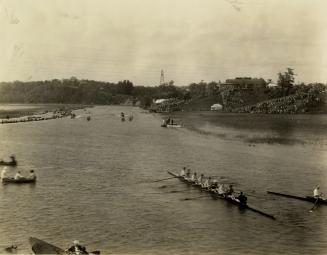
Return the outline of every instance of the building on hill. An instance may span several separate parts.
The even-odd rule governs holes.
[[[233,79],[227,79],[225,83],[221,83],[220,85],[220,89],[223,90],[232,90],[237,89],[246,90],[250,90],[265,89],[267,86],[267,82],[262,78],[241,77],[240,77],[237,77]]]

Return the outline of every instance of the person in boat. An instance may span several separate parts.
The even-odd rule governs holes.
[[[14,155],[12,155],[11,157],[10,155],[11,163],[16,164],[17,163],[16,159]]]
[[[30,170],[30,172],[27,178],[32,180],[36,180],[36,175],[34,171],[35,170]]]
[[[189,180],[191,176],[191,170],[189,169],[188,168],[185,176],[185,179]]]
[[[246,205],[247,203],[247,197],[242,193],[244,192],[240,192],[239,196],[237,198],[240,202],[242,205]]]
[[[14,177],[15,180],[17,180],[25,178],[21,173],[19,170]]]
[[[198,177],[197,181],[197,185],[198,184],[202,185],[204,178],[204,174],[202,174]]]
[[[80,245],[78,240],[74,240],[73,242],[73,246],[72,246],[66,250],[69,252],[75,254],[88,254],[88,252],[87,252],[85,247]]]
[[[186,173],[186,167],[183,167],[179,175],[180,176],[185,177]]]
[[[218,182],[215,178],[210,185],[210,189],[215,190],[218,188]]]
[[[317,185],[313,192],[313,197],[317,199],[319,199],[321,197],[322,193],[320,191],[320,187],[318,186]]]
[[[204,182],[202,186],[204,188],[208,189],[211,185],[211,177],[208,177]]]
[[[234,192],[233,185],[230,184],[225,194],[225,195],[229,196],[228,195],[230,196],[233,195]]]
[[[217,189],[217,193],[220,195],[224,195],[225,193],[224,185],[223,184],[219,184]]]
[[[1,179],[8,178],[8,167],[4,167],[2,171],[1,172]]]
[[[198,177],[197,178],[197,174],[195,171],[191,176],[191,180],[190,178],[191,182],[196,182],[196,181]]]
[[[164,127],[167,127],[167,123],[166,120],[162,120],[162,125],[160,126]]]

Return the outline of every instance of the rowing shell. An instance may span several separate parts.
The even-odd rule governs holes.
[[[272,194],[274,195],[286,197],[296,199],[313,203],[317,203],[316,202],[320,204],[327,205],[327,199],[325,199],[319,198],[317,202],[317,198],[316,198],[312,196],[308,196],[304,197],[292,195],[280,193],[269,191],[267,191],[268,194]]]
[[[231,196],[228,196],[220,195],[211,190],[206,189],[204,188],[200,185],[187,180],[175,173],[168,171],[169,174],[177,178],[181,181],[187,184],[200,189],[202,191],[204,191],[211,194],[214,197],[212,198],[217,198],[225,200],[235,205],[237,205],[242,209],[247,209],[249,210],[257,213],[275,220],[275,218],[274,216],[267,213],[261,211],[253,207],[246,204],[242,204],[239,200]]]

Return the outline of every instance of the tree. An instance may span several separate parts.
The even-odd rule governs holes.
[[[287,72],[282,73],[278,73],[278,86],[280,86],[282,90],[283,96],[288,96],[291,89],[294,85],[294,77],[295,75],[292,68],[287,68]]]

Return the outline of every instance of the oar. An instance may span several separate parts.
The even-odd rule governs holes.
[[[154,182],[160,182],[166,180],[173,179],[174,178],[178,178],[176,177],[168,177],[170,178],[166,178],[153,181]]]
[[[206,196],[202,196],[191,198],[187,198],[181,199],[181,201],[192,200],[194,200],[200,198],[208,197],[208,195],[204,195]]]
[[[89,252],[90,254],[94,254],[99,255],[101,252],[98,250]]]
[[[316,207],[317,204],[319,200],[319,197],[318,197],[315,202],[313,206],[309,211],[309,212],[313,212],[313,211]]]

